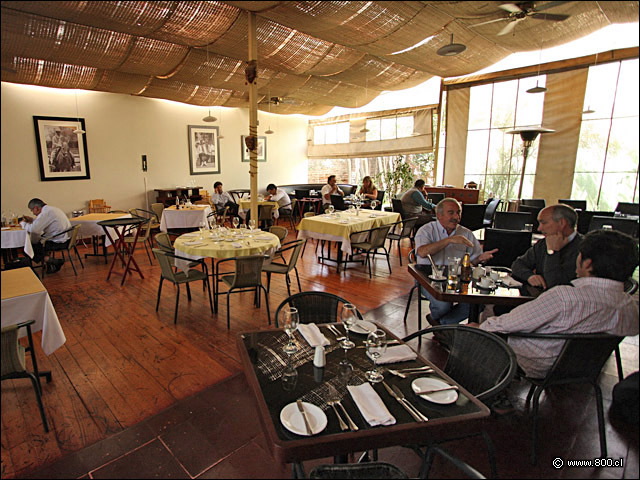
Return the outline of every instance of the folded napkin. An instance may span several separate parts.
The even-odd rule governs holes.
[[[321,332],[317,325],[313,323],[308,324],[298,324],[298,330],[309,344],[311,347],[324,346],[330,345],[330,343],[327,339]]]
[[[501,278],[502,283],[509,287],[514,287],[516,288],[522,286],[523,284],[510,276],[506,276],[506,277]]]
[[[358,408],[367,422],[372,426],[383,425],[392,425],[396,423],[396,419],[392,416],[383,402],[377,393],[369,383],[363,383],[362,385],[356,386],[346,386]]]
[[[256,239],[259,240],[271,240],[271,237],[267,236],[257,236]]]
[[[340,220],[339,223],[343,224],[347,224],[350,222],[347,220]]]
[[[408,345],[397,345],[399,346],[388,347],[386,351],[383,355],[379,357],[377,363],[380,364],[393,363],[405,361],[415,360],[417,356],[416,352],[411,349]]]
[[[243,246],[242,244],[237,242],[233,242],[232,245],[233,247],[238,248],[242,248]]]
[[[205,243],[206,242],[198,241],[187,241],[183,243],[186,245],[193,246],[200,245],[204,245]]]

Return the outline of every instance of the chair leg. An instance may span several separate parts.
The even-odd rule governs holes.
[[[79,253],[77,249],[77,246],[74,246],[74,249],[77,257],[80,262],[82,268],[84,269],[84,267],[81,256],[80,257]],[[70,255],[71,257],[71,252]]]
[[[164,279],[161,275],[160,279],[158,292],[157,297],[156,311],[158,311],[161,293],[163,282]]]
[[[74,275],[77,276],[77,272],[74,264],[72,259],[72,255],[70,251],[69,252],[69,259],[72,266],[73,272],[74,270]],[[63,253],[63,259],[64,257],[64,251]]]
[[[177,324],[178,307],[179,303],[180,291],[179,284],[176,284],[177,289],[176,296],[176,300],[174,316],[174,324]]]
[[[400,239],[396,242],[398,243],[398,247],[399,261],[401,267],[402,265],[402,255],[401,251],[400,242],[401,239]]]
[[[532,430],[531,463],[533,465],[535,465],[537,461],[537,453],[536,449],[537,439],[537,425],[538,419],[539,399],[541,392],[542,394],[543,389],[537,387],[533,397],[533,423]]]
[[[298,272],[297,269],[297,267],[294,267],[294,270],[296,274],[297,282],[299,289],[300,294],[302,292],[301,285]]]
[[[596,404],[598,420],[599,434],[600,438],[601,458],[606,458],[607,456],[606,434],[605,427],[603,407],[603,402],[601,390],[597,384],[598,383],[593,384],[596,395]]]
[[[409,295],[406,306],[404,316],[403,323],[406,324],[406,319],[407,321],[408,314],[410,307],[411,302],[413,293],[415,291],[416,287],[415,284],[411,289]]]
[[[288,273],[286,274],[285,275],[285,281],[287,289],[288,295],[289,296],[291,296],[290,283],[291,283],[290,278]]]
[[[614,350],[616,362],[619,381],[623,381],[624,377],[621,358],[619,347],[619,344]]]
[[[270,310],[269,306],[268,293],[265,288],[261,285],[258,287],[261,288],[263,291],[264,289],[265,297],[265,301],[267,310],[268,318],[268,324],[271,325]]]
[[[46,417],[41,396],[41,391],[39,387],[38,381],[35,375],[30,372],[25,372],[28,376],[31,381],[34,388],[35,393],[43,424],[46,433],[50,432],[49,431],[48,423]]]
[[[229,311],[230,303],[230,294],[231,290],[230,289],[227,293],[227,328],[229,331],[230,327],[230,309]]]
[[[390,262],[390,256],[388,250],[384,246],[383,249],[385,253],[389,269],[389,270],[390,275],[392,272]]]
[[[145,241],[143,241],[143,245],[147,254],[148,257],[150,261],[150,264],[153,265],[153,263],[147,247],[147,242]]]
[[[212,314],[214,313],[212,297],[211,290],[208,278],[207,276],[206,281],[207,290],[208,294],[210,303],[210,307]]]

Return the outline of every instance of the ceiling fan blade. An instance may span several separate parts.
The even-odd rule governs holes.
[[[506,18],[500,18],[483,22],[475,24],[469,26],[469,28],[477,27],[483,25],[489,24],[506,20],[508,20],[508,18],[504,17]]]
[[[564,21],[570,17],[570,15],[558,14],[549,14],[539,13],[535,13],[531,15],[529,15],[533,18],[540,20],[541,20]]]
[[[508,3],[506,4],[502,4],[498,7],[510,13],[520,13],[524,11],[517,5],[512,3]]]
[[[514,29],[516,25],[521,19],[517,19],[517,20],[509,22],[498,34],[497,32],[497,36],[500,36],[505,35],[511,33]]]
[[[535,12],[538,12],[551,8],[570,2],[566,1],[552,1],[545,4],[539,5],[541,6],[536,6],[534,9]]]

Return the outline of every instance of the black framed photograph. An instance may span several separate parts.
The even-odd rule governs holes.
[[[75,118],[34,116],[34,123],[41,181],[77,180],[90,178],[86,133],[80,133],[79,130],[86,131],[84,118]]]
[[[266,136],[258,136],[257,154],[257,160],[260,162],[267,162],[267,143]],[[248,136],[242,135],[241,140],[242,162],[250,162],[250,152],[245,143],[245,138]]]
[[[188,125],[189,152],[190,175],[198,175],[215,174],[220,173],[219,140],[219,127],[215,126],[200,126]]]

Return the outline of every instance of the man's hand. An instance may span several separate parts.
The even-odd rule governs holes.
[[[547,286],[543,276],[541,275],[536,274],[531,276],[527,279],[527,281],[531,286],[538,287],[545,289],[547,288]]]
[[[556,234],[546,235],[546,244],[547,248],[556,251],[560,250],[569,243],[568,237],[564,236],[561,232]]]
[[[474,246],[472,242],[468,239],[462,235],[455,235],[451,237],[449,237],[449,244],[453,243],[456,244],[461,244],[469,247],[473,247]]]
[[[23,215],[23,221],[25,221],[27,223],[31,223],[33,222],[33,218],[29,216],[25,215],[24,217]]]
[[[498,250],[497,248],[492,250],[486,251],[484,252],[475,259],[475,264],[478,264],[484,262],[493,258],[493,254],[495,254]]]

